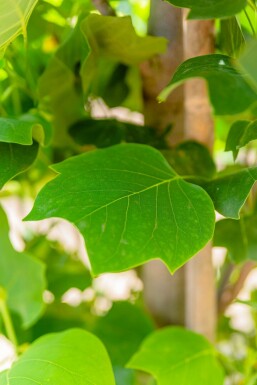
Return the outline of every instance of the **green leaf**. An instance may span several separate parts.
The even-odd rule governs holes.
[[[52,384],[59,385],[69,385],[73,384],[80,385],[115,385],[115,382],[109,358],[103,344],[93,335],[85,331],[77,329],[72,329],[61,333],[51,334],[42,337],[32,344],[29,348],[13,365],[9,371],[5,375],[1,385],[27,385],[31,383],[46,385]]]
[[[77,122],[70,127],[69,133],[79,145],[94,145],[99,148],[107,147],[124,142],[131,143],[145,143],[153,145],[154,147],[165,146],[163,137],[159,136],[155,128],[137,125],[112,119],[93,119],[87,118]]]
[[[193,141],[186,141],[181,143],[172,149],[161,151],[171,166],[178,174],[182,175],[198,177],[205,179],[212,179],[216,173],[216,167],[208,149],[203,145],[197,142]]]
[[[114,303],[112,308],[106,316],[98,318],[93,331],[105,345],[109,354],[113,365],[116,366],[124,366],[132,356],[138,349],[144,338],[154,330],[153,322],[147,314],[143,312],[140,308],[124,301],[125,302],[118,302]]]
[[[229,114],[233,115],[241,112],[249,108],[252,104],[256,102],[257,96],[246,80],[246,77],[235,69],[234,60],[228,56],[217,54],[209,55],[195,57],[187,60],[179,66],[167,87],[163,90],[159,96],[160,100],[165,100],[170,93],[172,91],[187,80],[192,78],[203,77],[207,82],[211,101],[214,111],[217,115],[224,115]]]
[[[230,56],[238,56],[238,55],[242,49],[245,43],[245,39],[239,22],[236,16],[233,17],[221,20],[220,25],[220,44],[222,51]]]
[[[40,262],[36,260],[26,253],[19,253],[14,250],[9,240],[8,234],[9,228],[6,216],[2,208],[0,206],[0,221],[1,225],[0,230],[0,241],[2,253],[0,260],[0,286],[7,292],[7,304],[11,311],[19,314],[22,319],[22,323],[24,327],[28,327],[38,319],[41,314],[44,307],[43,300],[43,293],[46,287],[45,277],[44,273],[45,269],[44,265]]]
[[[245,146],[250,142],[257,139],[257,120],[251,122],[249,121],[241,120],[243,121],[236,121],[231,127],[227,138],[225,151],[232,151],[234,159],[235,161],[239,152],[239,149]]]
[[[218,212],[227,217],[238,219],[240,211],[244,204],[251,190],[257,179],[257,167],[243,169],[235,172],[230,173],[218,174],[217,178],[211,181],[206,183],[202,186],[207,192],[213,200],[215,208]]]
[[[0,32],[0,53],[20,34],[26,35],[26,27],[30,16],[32,12],[38,1],[39,0],[2,0],[0,4],[0,13],[1,17]]]
[[[249,83],[253,88],[253,89],[257,90],[257,77],[255,64],[257,60],[257,41],[255,40],[254,40],[247,44],[247,45],[245,50],[239,59],[239,66],[247,76]]]
[[[182,384],[193,385],[207,384],[212,385],[223,385],[224,377],[223,371],[215,356],[216,352],[212,345],[203,337],[188,330],[177,327],[171,327],[165,328],[150,335],[143,343],[140,349],[129,362],[127,366],[131,368],[147,372],[154,376],[158,385]]]
[[[239,263],[248,259],[256,261],[257,259],[257,216],[256,212],[252,213],[254,214],[243,217],[238,221],[230,219],[225,219],[217,222],[215,231],[214,240],[214,246],[223,247],[227,248],[230,259],[236,263]]]
[[[247,2],[246,0],[197,0],[198,1],[190,0],[166,0],[177,7],[190,8],[191,10],[188,17],[190,19],[205,19],[222,18],[226,18],[230,16],[234,15],[240,12],[246,6]]]
[[[152,259],[162,259],[172,273],[199,251],[212,238],[214,223],[214,212],[212,203],[208,195],[200,187],[186,182],[174,172],[159,152],[151,147],[135,144],[123,144],[77,156],[58,164],[52,168],[60,174],[44,187],[38,195],[33,210],[25,220],[38,220],[51,217],[59,217],[67,219],[76,225],[84,237],[93,272],[96,275],[105,272],[118,272],[144,263]]]

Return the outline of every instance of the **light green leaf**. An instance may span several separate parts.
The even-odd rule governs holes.
[[[144,341],[140,349],[129,362],[127,366],[131,368],[147,372],[154,376],[158,385],[184,384],[191,385],[223,385],[224,377],[223,371],[215,356],[216,352],[212,345],[203,337],[188,330],[177,327],[163,329],[152,334]]]
[[[6,216],[2,208],[0,206],[0,243],[1,247],[0,270],[0,286],[7,292],[7,304],[11,311],[19,314],[22,319],[22,323],[24,327],[28,327],[39,318],[44,306],[43,301],[43,293],[46,287],[45,277],[44,275],[45,269],[43,264],[25,253],[19,253],[14,250],[9,240],[8,234],[9,228]]]
[[[226,18],[240,12],[247,4],[247,0],[200,0],[194,1],[196,0],[166,0],[177,7],[190,8],[191,10],[188,17],[190,19],[205,19],[222,18]]]
[[[257,79],[256,68],[255,64],[257,60],[257,41],[255,40],[254,40],[247,44],[245,51],[244,51],[239,59],[239,66],[247,76],[247,78],[251,86],[256,90],[257,90]]]
[[[170,93],[172,91],[187,80],[193,78],[202,77],[207,81],[209,90],[210,98],[214,111],[218,115],[224,115],[229,114],[233,115],[241,112],[250,107],[257,99],[257,93],[255,93],[246,80],[245,76],[236,70],[235,65],[235,61],[231,58],[227,56],[218,54],[214,54],[191,58],[184,62],[179,66],[167,87],[163,90],[159,96],[160,100],[165,100]]]
[[[7,143],[0,143],[0,162],[1,166],[0,171],[0,190],[4,185],[4,184],[18,174],[28,169],[35,160],[37,156],[39,147],[36,142],[29,146],[25,146],[17,144]]]
[[[218,175],[217,178],[201,186],[205,189],[212,199],[214,203],[215,209],[220,213],[226,217],[238,219],[240,211],[246,200],[251,190],[257,179],[257,167],[243,169],[235,172],[230,173],[226,173]]]
[[[212,202],[204,190],[198,186],[185,182],[181,177],[177,175],[158,151],[148,146],[135,144],[122,144],[103,150],[99,150],[74,157],[54,166],[53,169],[60,174],[43,188],[37,197],[33,210],[25,220],[38,220],[51,217],[59,217],[67,219],[76,225],[84,237],[93,272],[95,275],[107,272],[118,272],[144,263],[152,259],[162,259],[172,273],[199,251],[212,238],[214,223],[214,212]]]
[[[154,326],[153,322],[147,314],[143,312],[143,310],[136,306],[124,301],[125,302],[118,302],[114,303],[112,308],[107,315],[98,318],[93,331],[105,345],[109,354],[113,365],[120,367],[124,366],[135,352],[137,351],[144,338],[154,330]]]
[[[252,122],[243,120],[244,121],[236,121],[231,127],[227,138],[225,151],[232,151],[234,159],[236,159],[240,148],[244,147],[245,146],[250,142],[254,140],[257,140],[257,120],[253,121]]]
[[[24,385],[33,384],[47,385],[51,384],[56,385],[115,385],[115,382],[110,361],[106,351],[102,343],[93,335],[85,331],[77,329],[72,329],[61,333],[50,334],[40,338],[30,346],[28,350],[18,359],[4,377],[0,385]]]
[[[236,16],[221,20],[220,25],[220,43],[221,49],[222,51],[230,56],[236,56],[239,54],[243,47],[245,43],[245,39],[242,31],[241,26]]]
[[[26,35],[26,29],[29,18],[32,12],[38,1],[39,0],[2,0],[0,3],[0,13],[1,17],[0,30],[0,54],[8,45],[12,41],[20,34]]]

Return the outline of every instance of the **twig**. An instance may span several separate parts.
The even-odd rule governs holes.
[[[109,0],[92,0],[92,2],[97,10],[103,15],[108,16],[116,16],[114,9],[111,7],[108,1]]]

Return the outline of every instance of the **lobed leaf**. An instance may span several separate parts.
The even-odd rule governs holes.
[[[235,61],[231,58],[225,55],[215,54],[196,57],[187,60],[179,66],[169,84],[161,93],[159,97],[160,100],[165,100],[172,91],[187,80],[192,78],[201,77],[207,81],[210,96],[210,100],[217,115],[224,115],[229,114],[233,115],[241,112],[245,110],[255,103],[257,98],[257,94],[250,86],[247,81],[246,76],[239,72],[235,67]]]
[[[73,384],[80,385],[115,385],[115,382],[110,361],[106,351],[103,345],[97,337],[83,330],[75,329],[70,330],[60,333],[46,335],[40,338],[32,344],[29,348],[13,365],[9,371],[5,372],[1,379],[1,385],[28,385],[28,383],[32,383],[44,385],[55,384],[69,385]]]
[[[52,167],[60,174],[42,189],[37,198],[31,213],[27,216],[26,220],[38,220],[51,217],[59,217],[69,220],[77,226],[84,238],[94,274],[100,274],[104,272],[118,272],[141,264],[152,259],[162,259],[172,273],[181,266],[206,244],[212,237],[214,225],[214,214],[213,205],[209,197],[203,189],[198,186],[185,182],[168,164],[161,154],[156,150],[148,146],[136,144],[122,144],[103,150],[99,150],[74,157]]]
[[[24,327],[28,327],[36,321],[41,314],[44,307],[43,300],[43,293],[46,288],[45,275],[45,268],[43,264],[25,253],[19,253],[14,250],[9,240],[8,234],[9,228],[6,216],[2,208],[0,206],[0,243],[1,247],[0,270],[0,286],[6,291],[7,297],[7,305],[12,311],[20,315]]]
[[[147,372],[151,374],[157,381],[158,385],[182,384],[193,385],[207,384],[212,385],[223,385],[224,377],[223,371],[215,356],[216,352],[212,345],[202,336],[179,327],[169,327],[155,332],[146,338],[138,352],[132,357],[127,366],[131,368]]]
[[[226,18],[234,15],[238,13],[243,10],[243,9],[247,4],[247,0],[198,0],[197,1],[191,0],[165,0],[178,7],[190,8],[190,12],[188,16],[189,19],[205,19],[222,18]]]

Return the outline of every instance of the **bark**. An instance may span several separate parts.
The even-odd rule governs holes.
[[[191,260],[187,263],[186,268],[186,326],[193,330],[202,334],[211,340],[215,339],[216,317],[216,293],[214,271],[212,263],[212,248],[210,244],[202,250]],[[195,139],[209,147],[211,150],[213,143],[213,136],[214,130],[213,123],[206,84],[203,80],[197,79],[189,81],[185,86],[185,137],[188,139]],[[185,58],[188,58],[213,53],[214,51],[214,41],[213,34],[214,26],[212,21],[188,21],[184,20],[184,40]]]
[[[149,25],[149,33],[156,36],[165,36],[169,41],[167,53],[143,64],[141,70],[143,83],[145,123],[161,131],[165,129],[168,125],[173,124],[173,129],[170,138],[170,144],[179,143],[183,138],[183,88],[181,87],[171,94],[166,102],[159,104],[156,99],[161,90],[167,85],[177,67],[183,60],[183,42],[182,11],[160,0],[151,0],[151,11]],[[161,326],[168,324],[184,324],[184,291],[185,287],[184,282],[184,269],[180,269],[173,277],[161,261],[152,261],[144,266],[142,270],[142,276],[144,283],[144,293],[146,303],[157,322]]]

